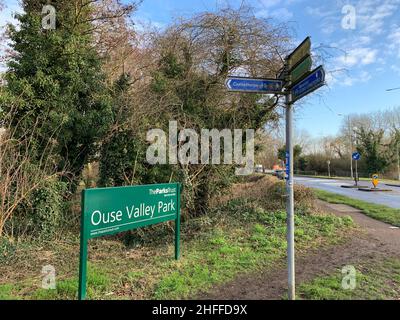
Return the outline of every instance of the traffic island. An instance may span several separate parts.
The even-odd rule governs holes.
[[[368,188],[370,187],[364,186],[348,185],[343,185],[340,187],[344,188],[353,189],[357,189]]]
[[[360,188],[357,190],[361,191],[372,192],[390,192],[393,190],[389,189],[373,188]]]

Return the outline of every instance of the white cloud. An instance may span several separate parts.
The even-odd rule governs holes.
[[[400,67],[396,65],[392,65],[391,68],[391,69],[400,75]]]
[[[333,14],[333,12],[332,11],[328,11],[325,9],[316,7],[312,7],[308,6],[307,8],[306,6],[306,13],[312,16],[320,17],[321,18],[329,16]]]
[[[4,27],[7,23],[15,22],[15,19],[13,18],[13,14],[18,13],[22,11],[18,1],[16,0],[9,0],[5,2],[4,10],[0,10],[0,27]]]
[[[266,9],[260,10],[255,14],[259,17],[264,18],[273,18],[277,20],[283,21],[287,21],[291,19],[293,17],[293,13],[292,12],[285,8],[277,8],[279,9],[268,10]]]
[[[388,46],[390,53],[394,51],[398,51],[396,53],[400,59],[400,26],[399,28],[396,24],[395,26],[393,26],[392,30],[387,37],[388,42]]]
[[[140,33],[141,32],[149,31],[150,30],[162,30],[166,28],[167,26],[166,24],[161,22],[155,21],[141,17],[137,17],[135,23],[135,30]]]
[[[362,71],[359,76],[358,79],[361,82],[368,82],[372,77],[370,73],[366,71]]]
[[[342,86],[349,87],[359,83],[365,83],[372,79],[372,77],[370,73],[366,71],[362,71],[356,74],[352,73],[351,74],[347,73],[342,73],[337,76],[327,74],[326,80],[328,84],[328,85],[333,86],[334,84],[338,84]]]
[[[354,5],[356,17],[356,29],[354,31],[360,34],[368,36],[382,34],[385,30],[386,23],[390,17],[394,16],[399,11],[400,5],[400,0],[359,0],[349,4]],[[341,24],[344,15],[342,12],[342,8],[345,4],[348,5],[347,1],[338,1],[333,7],[327,8],[327,2],[324,2],[324,6],[319,7],[313,6],[314,7],[309,6],[305,8],[306,13],[311,16],[321,19],[320,26],[320,30],[327,35],[338,31],[343,30]]]
[[[279,8],[281,9],[277,9],[271,12],[271,15],[272,17],[282,21],[286,21],[292,18],[293,17],[293,13],[288,10],[289,9],[283,8]]]
[[[360,45],[366,45],[370,44],[372,40],[371,37],[367,36],[360,36],[358,39]]]
[[[395,14],[398,9],[400,5],[400,0],[387,0],[383,2],[383,4],[381,0],[361,0],[356,7],[357,20],[362,32],[366,34],[376,34],[378,35],[383,33],[385,28],[385,23],[388,17],[390,17]]]
[[[321,32],[327,35],[331,34],[338,30],[338,25],[336,19],[332,18],[326,18],[324,22],[321,27]]]
[[[365,48],[360,47],[362,48],[355,48],[348,51],[347,54],[338,57],[337,61],[345,67],[351,67],[357,65],[366,65],[371,64],[375,62],[377,57],[378,51],[377,49]]]

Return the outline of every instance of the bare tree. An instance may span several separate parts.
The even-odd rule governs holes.
[[[224,83],[228,75],[237,75],[259,77],[275,77],[284,64],[281,58],[290,43],[290,37],[286,28],[280,25],[274,26],[268,20],[258,19],[249,8],[243,7],[239,10],[223,9],[215,13],[201,13],[189,19],[179,19],[171,26],[164,31],[153,34],[153,44],[151,54],[155,62],[150,70],[151,80],[146,96],[145,102],[152,119],[149,123],[165,127],[168,120],[177,120],[179,128],[193,128],[198,130],[205,128],[231,129],[235,128],[259,130],[267,123],[277,121],[279,117],[276,111],[278,99],[274,97],[262,98],[256,95],[234,94],[227,92]],[[212,188],[216,187],[221,180],[229,181],[229,166],[181,165],[179,169],[184,177],[186,203],[192,212],[200,213],[205,211],[209,195],[213,193]]]
[[[31,151],[34,147],[32,143],[35,133],[35,129],[38,125],[38,121],[30,134],[21,139],[16,139],[14,136],[15,128],[11,127],[3,127],[0,133],[0,236],[6,234],[12,237],[14,230],[13,228],[5,229],[9,220],[13,218],[18,208],[24,202],[26,205],[32,194],[42,186],[47,181],[57,178],[64,173],[55,171],[55,162],[53,158],[49,157],[42,157],[39,163],[35,163],[31,162]],[[52,149],[52,141],[50,138],[46,149]],[[4,116],[13,116],[13,109],[9,114]]]

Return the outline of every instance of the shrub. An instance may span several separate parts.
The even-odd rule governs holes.
[[[229,196],[212,199],[214,204],[215,205],[221,202],[242,198],[250,200],[255,206],[259,205],[267,211],[274,211],[284,209],[286,206],[286,187],[285,182],[276,180],[278,179],[267,177],[265,177],[251,182],[235,184],[230,191]],[[307,213],[313,208],[313,204],[315,199],[315,195],[312,189],[303,186],[295,185],[295,205],[296,211],[303,213]]]
[[[67,190],[67,184],[55,178],[45,181],[37,189],[33,191],[31,195],[24,200],[18,208],[16,213],[10,221],[10,228],[12,228],[12,233],[18,236],[27,235],[42,238],[53,236],[63,220],[65,207],[64,196]]]

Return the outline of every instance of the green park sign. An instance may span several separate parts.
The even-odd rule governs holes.
[[[175,183],[171,184],[161,184],[111,188],[87,189],[82,191],[81,239],[80,246],[79,289],[78,295],[80,300],[85,299],[86,295],[87,244],[88,246],[88,240],[99,237],[114,234],[168,221],[175,220],[175,258],[179,259],[180,237],[180,184]]]

